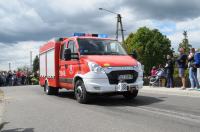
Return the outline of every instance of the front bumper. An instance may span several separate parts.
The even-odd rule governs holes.
[[[138,90],[142,88],[143,86],[143,73],[140,69],[132,67],[113,67],[109,68],[104,68],[105,73],[99,73],[91,72],[91,71],[83,75],[81,75],[79,76],[83,79],[86,89],[86,91],[92,93],[110,93],[125,92],[125,90],[119,90],[119,87],[122,88],[121,86],[125,87],[126,85],[127,89],[126,91],[130,89],[129,88]],[[121,85],[115,77],[117,76],[116,74],[112,74],[112,78],[113,76],[115,79],[115,83],[111,82],[109,79],[108,74],[114,71],[116,71],[120,74],[119,72],[130,74],[130,72],[125,72],[130,70],[134,70],[138,76],[135,81],[129,82],[131,81],[126,81],[128,82],[124,85],[124,84]]]
[[[100,79],[84,79],[84,83],[86,88],[86,91],[92,93],[107,93],[116,92],[120,92],[118,89],[118,85],[114,84],[111,85],[111,83],[110,85],[108,79],[104,79],[102,78]],[[137,90],[141,89],[143,86],[143,80],[139,80],[139,78],[135,83],[131,83],[127,84],[128,87],[135,88]],[[121,91],[121,92],[125,92],[126,91]]]

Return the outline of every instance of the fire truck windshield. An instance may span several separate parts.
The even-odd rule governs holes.
[[[127,54],[118,41],[112,40],[99,39],[85,38],[79,38],[78,41],[80,54],[83,55],[127,55]]]

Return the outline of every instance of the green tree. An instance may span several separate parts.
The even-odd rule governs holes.
[[[136,33],[131,33],[125,41],[125,43],[127,47],[127,52],[130,53],[134,50],[136,50],[138,54],[138,60],[144,65],[145,75],[149,75],[150,71],[153,66],[157,66],[161,64],[164,64],[166,60],[166,55],[168,54],[172,55],[173,53],[173,49],[171,49],[171,41],[164,35],[159,32],[160,31],[156,29],[152,29],[152,30],[146,27],[142,27],[138,29]]]
[[[184,31],[183,34],[184,37],[182,41],[179,45],[179,48],[184,48],[185,49],[185,53],[189,54],[190,50],[191,47],[192,49],[192,47],[189,43],[188,38],[187,31]]]
[[[39,58],[40,57],[36,56],[33,62],[33,71],[34,73],[38,71],[39,69]]]

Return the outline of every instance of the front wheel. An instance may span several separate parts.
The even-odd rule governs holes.
[[[59,89],[57,88],[50,87],[46,81],[44,88],[44,92],[48,95],[57,95],[59,91]]]
[[[123,94],[124,98],[129,99],[127,100],[135,99],[133,98],[137,97],[138,93],[138,90],[133,90],[135,91],[129,91]]]
[[[89,99],[88,95],[89,96],[87,92],[83,81],[82,80],[78,80],[77,82],[76,80],[75,87],[75,96],[77,100],[79,103],[83,103],[83,104],[88,102],[88,97]]]

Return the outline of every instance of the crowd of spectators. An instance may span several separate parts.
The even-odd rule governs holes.
[[[23,71],[20,70],[16,71],[0,71],[0,86],[12,86],[25,85],[29,85],[33,84],[33,81],[32,81],[37,75],[29,71]]]
[[[197,77],[197,68],[200,68],[200,52],[196,52],[194,48],[191,48],[190,51],[189,55],[186,54],[184,49],[183,48],[179,48],[179,55],[176,59],[169,55],[168,54],[166,60],[166,64],[163,68],[166,70],[164,71],[165,75],[166,82],[165,86],[169,88],[173,88],[174,86],[174,73],[175,63],[178,68],[178,74],[181,79],[181,89],[184,90],[186,89],[186,76],[187,78],[186,72],[188,68],[189,74],[190,86],[189,90],[200,90],[200,86],[199,81]],[[154,65],[151,70],[151,76],[157,76],[157,74],[160,68],[156,68]]]

